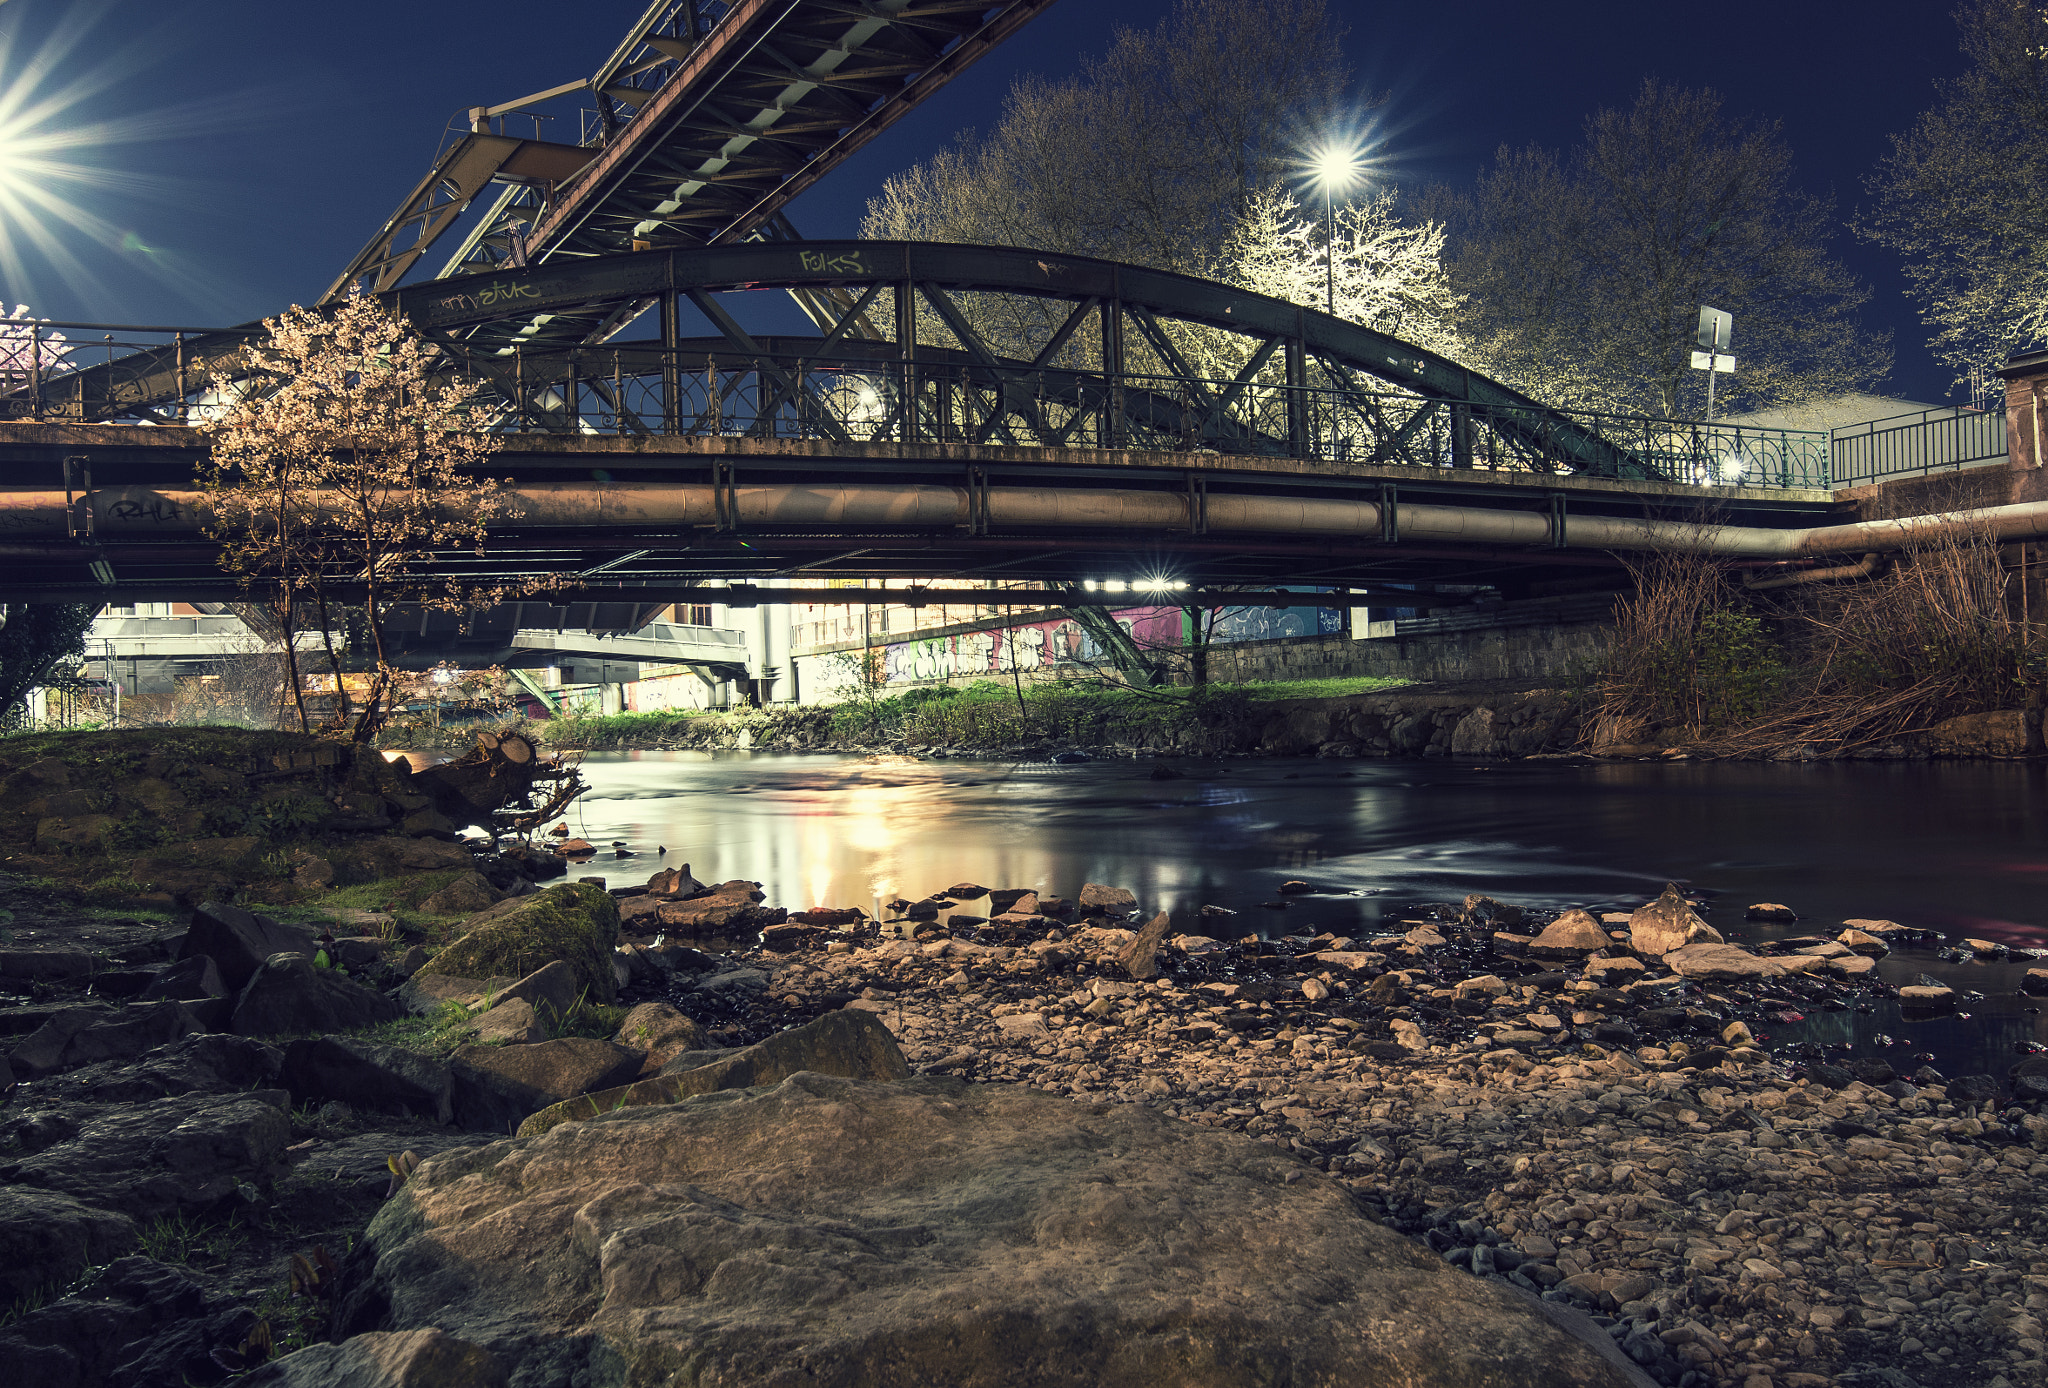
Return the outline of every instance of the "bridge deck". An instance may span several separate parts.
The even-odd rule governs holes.
[[[1615,556],[1545,544],[1401,538],[1401,507],[1444,506],[1527,517],[1537,535],[1574,517],[1699,519],[1703,522],[1793,529],[1834,519],[1842,510],[1829,492],[1697,487],[1671,483],[1193,453],[660,436],[507,435],[488,469],[546,504],[495,528],[486,554],[450,553],[448,575],[486,581],[544,572],[570,579],[572,593],[627,598],[641,585],[668,590],[712,580],[786,579],[807,586],[848,578],[1075,581],[1163,574],[1198,585],[1502,584],[1521,593],[1563,591],[1609,580]],[[0,586],[26,599],[89,591],[92,558],[111,564],[122,600],[231,592],[189,510],[191,481],[204,441],[187,429],[0,424],[0,462],[11,485],[0,491]],[[1366,529],[1232,529],[1232,508],[1266,503],[1358,502],[1391,508],[1395,523]],[[1131,526],[1004,522],[1004,498],[1019,515],[1034,501],[1137,507]],[[62,509],[65,457],[90,460],[93,534],[68,535]]]

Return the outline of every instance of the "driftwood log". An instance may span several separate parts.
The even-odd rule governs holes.
[[[526,736],[510,731],[480,733],[474,747],[457,759],[421,770],[411,779],[414,790],[432,797],[443,814],[458,822],[483,822],[504,830],[526,831],[556,816],[587,788],[577,769],[558,758],[543,757]]]

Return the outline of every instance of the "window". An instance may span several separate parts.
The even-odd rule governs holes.
[[[699,626],[712,626],[712,608],[708,605],[693,605],[688,608],[688,624]]]

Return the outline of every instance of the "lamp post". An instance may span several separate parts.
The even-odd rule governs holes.
[[[1333,144],[1324,146],[1313,160],[1314,175],[1321,187],[1325,204],[1326,238],[1326,311],[1334,317],[1334,221],[1333,196],[1340,186],[1348,188],[1358,173],[1357,150],[1346,146]]]

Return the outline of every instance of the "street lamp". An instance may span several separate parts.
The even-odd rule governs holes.
[[[1332,143],[1324,146],[1312,157],[1311,165],[1316,181],[1320,184],[1325,204],[1326,232],[1326,310],[1334,317],[1334,225],[1333,198],[1335,192],[1348,189],[1361,173],[1358,150],[1350,146]]]

